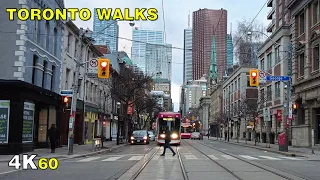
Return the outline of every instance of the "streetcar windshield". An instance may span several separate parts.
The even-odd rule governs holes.
[[[180,123],[180,119],[178,118],[159,118],[159,128],[160,132],[165,133],[166,127],[167,126],[168,126],[170,131],[173,132],[179,133]]]

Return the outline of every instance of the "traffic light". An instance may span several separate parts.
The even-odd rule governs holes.
[[[250,72],[250,86],[253,87],[257,87],[259,85],[258,74],[259,74],[257,69],[251,69]]]
[[[64,104],[64,108],[68,109],[68,108],[72,107],[70,105],[70,98],[66,96],[62,97],[64,99],[62,99]]]
[[[109,72],[110,64],[110,60],[108,59],[99,59],[98,62],[98,78],[109,78]]]
[[[292,103],[292,108],[293,112],[291,113],[296,114],[297,114],[298,108],[298,104],[294,103],[293,105]]]

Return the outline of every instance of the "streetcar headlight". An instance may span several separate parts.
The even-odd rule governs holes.
[[[131,140],[134,140],[135,139],[132,135],[131,138]]]
[[[165,134],[160,134],[161,139],[162,138],[165,138]]]
[[[175,134],[173,134],[170,136],[174,139],[178,138],[178,135],[174,133]]]

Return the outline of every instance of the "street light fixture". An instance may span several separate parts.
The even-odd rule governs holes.
[[[117,145],[119,145],[119,138],[120,126],[119,122],[120,124],[120,116],[119,118],[120,111],[120,107],[121,103],[119,102],[117,102],[117,118],[118,116],[117,120],[118,118],[117,125]]]

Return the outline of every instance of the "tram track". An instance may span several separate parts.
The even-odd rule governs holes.
[[[222,153],[233,157],[241,161],[251,165],[255,167],[259,168],[273,174],[285,179],[292,180],[296,180],[292,178],[278,173],[263,167],[255,164],[249,161],[247,161],[236,156],[230,153],[228,153],[217,148],[215,148],[211,146],[198,142],[198,144],[200,144],[204,146]],[[185,141],[189,146],[195,149],[206,157],[219,166],[224,169],[231,174],[236,178],[240,180],[244,180],[244,179],[238,176],[232,171],[225,166],[220,163],[217,161],[211,158],[206,154],[200,150],[190,143],[186,141]],[[296,176],[294,175],[290,174],[293,176]],[[300,178],[302,177],[298,177],[296,178]]]
[[[131,180],[136,180],[143,171],[154,157],[158,153],[161,148],[162,147],[159,147],[143,164],[138,170],[130,179]],[[187,173],[182,160],[181,157],[180,150],[179,146],[176,146],[176,154],[178,158],[182,174],[184,180],[189,180],[188,175],[187,177]]]

